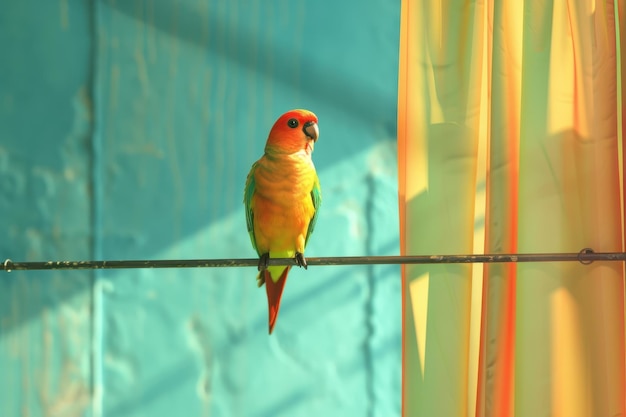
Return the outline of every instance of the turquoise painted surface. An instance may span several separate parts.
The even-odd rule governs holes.
[[[70,8],[68,3],[2,1],[0,5],[0,162],[0,258],[29,259],[91,258],[90,142],[91,138],[91,7],[87,2],[73,1]],[[88,415],[91,398],[91,381],[92,275],[87,272],[69,273],[13,273],[0,275],[0,417]]]
[[[0,42],[4,46],[0,68],[0,258],[19,260],[254,257],[248,238],[241,199],[248,167],[261,155],[268,130],[278,114],[295,107],[309,108],[319,115],[321,135],[314,156],[325,195],[318,225],[307,249],[308,257],[398,253],[396,149],[395,138],[399,4],[377,0],[364,2],[250,1],[48,1],[0,2]],[[268,337],[265,292],[256,288],[253,268],[16,273],[0,275],[0,416],[147,416],[392,416],[400,413],[400,278],[397,266],[353,267],[343,266],[292,272],[274,335]]]

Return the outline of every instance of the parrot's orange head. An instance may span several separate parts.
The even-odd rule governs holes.
[[[314,145],[319,135],[318,120],[315,114],[307,110],[296,109],[285,113],[277,120],[270,131],[265,150],[268,153],[281,153],[290,154],[304,151],[309,155],[313,152]]]

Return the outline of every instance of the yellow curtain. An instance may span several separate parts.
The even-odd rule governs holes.
[[[618,45],[626,45],[626,14],[623,1],[547,0],[402,0],[398,123],[401,244],[403,254],[534,253],[576,252],[588,247],[598,252],[622,252],[624,225],[622,166],[626,153],[622,146],[626,113],[622,81],[626,70],[626,60]],[[403,270],[403,416],[440,417],[467,416],[518,417],[558,416],[569,417],[626,416],[625,292],[623,263],[595,262],[591,265],[560,263],[406,266]]]

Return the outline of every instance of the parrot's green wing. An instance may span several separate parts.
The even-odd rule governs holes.
[[[251,168],[247,178],[244,193],[244,199],[245,209],[247,228],[253,247],[258,252],[255,235],[254,234],[254,219],[253,212],[251,206],[252,197],[254,193],[255,189],[255,183],[254,174],[259,162],[255,162]]]
[[[319,209],[322,201],[321,190],[319,179],[316,174],[314,185],[311,192],[311,196],[313,204],[315,210],[314,214],[309,223],[309,224],[305,241],[305,247],[311,234],[313,233],[317,218],[318,218]]]

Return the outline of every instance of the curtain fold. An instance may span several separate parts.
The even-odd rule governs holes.
[[[421,254],[576,252],[588,246],[598,252],[623,251],[623,216],[623,90],[624,58],[618,46],[624,41],[624,4],[611,1],[519,1],[403,0],[401,20],[398,137],[401,242],[402,254]],[[624,276],[623,263],[597,262],[591,265],[568,263],[406,266],[403,271],[403,414],[407,416],[626,416]]]

